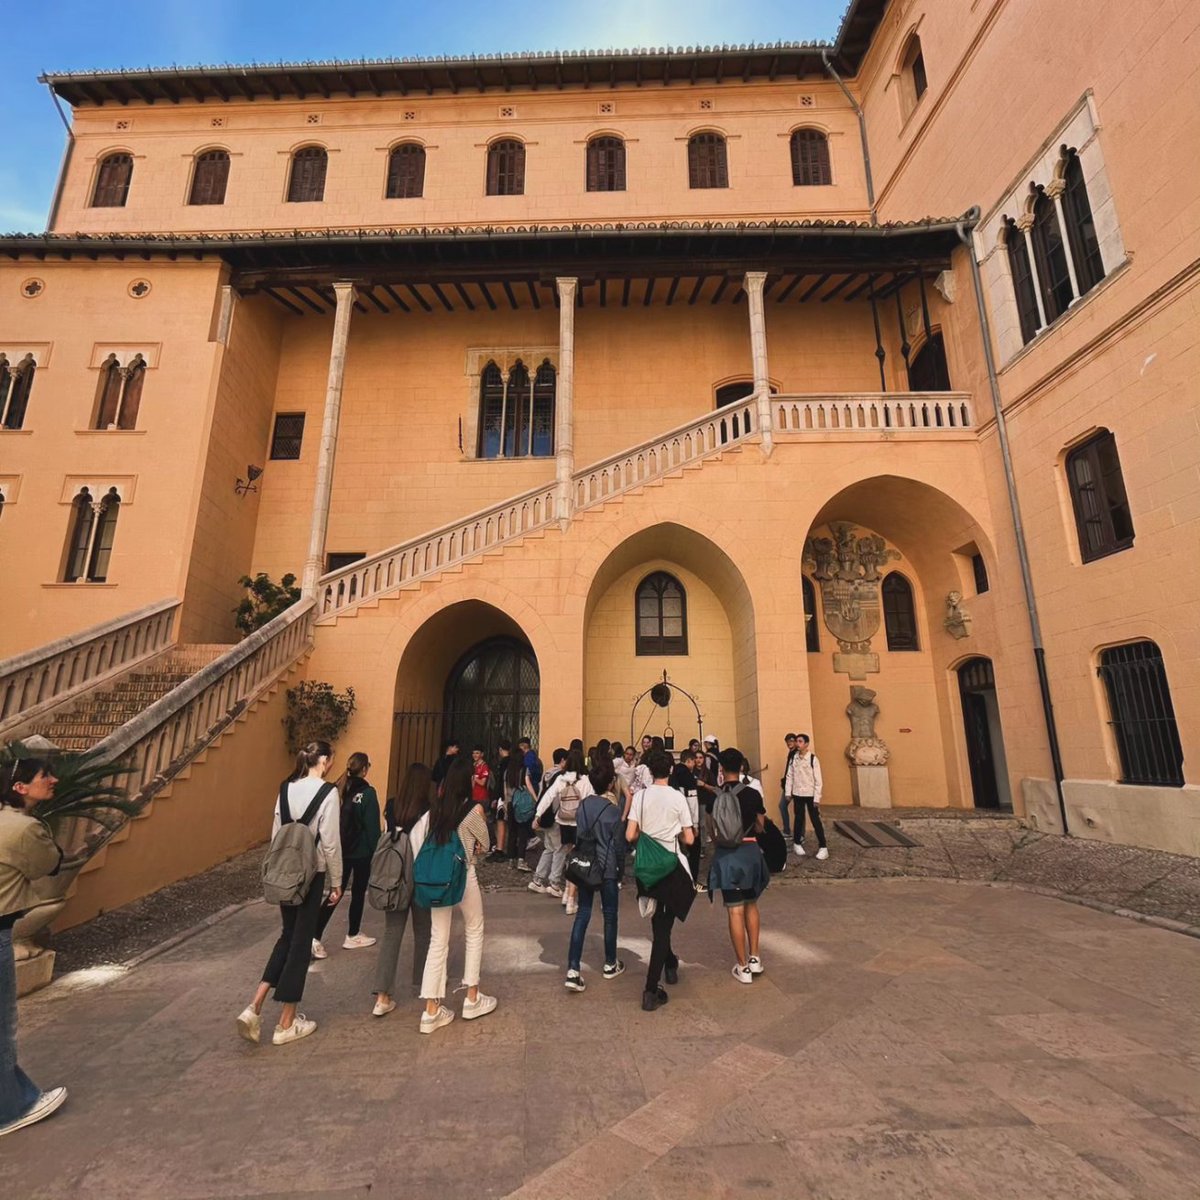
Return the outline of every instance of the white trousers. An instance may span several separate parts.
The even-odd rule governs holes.
[[[421,999],[441,1001],[446,996],[448,954],[453,913],[457,910],[462,913],[465,927],[465,956],[463,984],[468,987],[477,986],[479,982],[484,933],[484,916],[481,890],[477,880],[475,868],[472,864],[468,869],[466,887],[463,899],[456,907],[434,908],[430,910],[431,922],[431,938],[422,980]]]

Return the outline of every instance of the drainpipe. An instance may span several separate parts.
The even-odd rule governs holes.
[[[72,127],[65,115],[56,93],[51,86],[50,94],[66,131],[67,137],[56,185],[46,226],[48,232],[54,229],[69,167],[71,161],[75,140]]]
[[[1033,585],[1031,567],[1014,473],[1006,423],[992,347],[992,336],[971,231],[980,217],[980,209],[974,206],[956,226],[957,235],[968,253],[990,391],[997,428],[1020,571],[1031,633],[1044,722],[1051,757],[1063,835],[1070,836],[1063,786],[1064,774],[1046,664],[1042,632]]]
[[[873,178],[865,117],[862,108],[855,99],[834,67],[830,58],[828,50],[823,49],[820,55],[827,71],[837,84],[856,114],[859,126],[862,147],[867,195],[872,224],[878,224]]]

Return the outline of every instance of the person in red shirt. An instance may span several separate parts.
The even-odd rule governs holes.
[[[475,745],[472,750],[473,771],[472,776],[472,801],[487,806],[490,801],[489,785],[491,772],[486,760],[483,746]]]

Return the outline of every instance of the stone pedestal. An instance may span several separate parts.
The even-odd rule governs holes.
[[[892,808],[888,767],[884,765],[863,766],[851,764],[853,802],[858,806],[874,808]]]
[[[878,673],[880,668],[878,654],[873,652],[854,652],[836,651],[833,655],[833,668],[835,673],[842,673],[848,675],[851,680],[865,680],[869,674]]]
[[[54,951],[44,950],[38,956],[16,960],[16,972],[17,996],[23,996],[47,986],[51,982],[56,955]]]

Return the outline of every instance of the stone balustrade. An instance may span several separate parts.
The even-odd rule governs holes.
[[[0,738],[16,738],[36,720],[87,691],[167,650],[174,643],[176,615],[181,601],[168,598],[0,662]]]
[[[771,396],[772,418],[776,434],[841,433],[865,433],[876,435],[891,433],[936,433],[972,429],[976,426],[969,393],[949,392],[909,392],[903,393],[806,394],[780,394]]]

